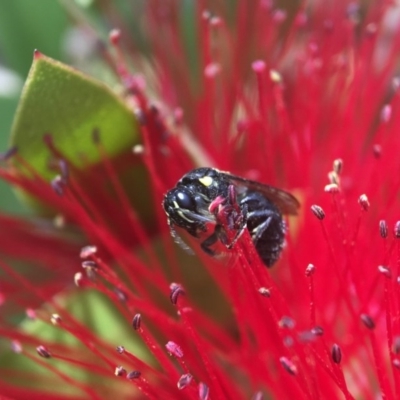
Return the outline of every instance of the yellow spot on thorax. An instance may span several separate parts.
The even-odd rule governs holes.
[[[200,183],[207,187],[211,186],[213,182],[213,178],[208,176],[206,176],[202,178],[199,178]]]

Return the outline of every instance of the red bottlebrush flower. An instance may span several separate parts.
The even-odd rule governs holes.
[[[0,285],[2,305],[14,318],[24,308],[29,318],[41,322],[35,332],[26,322],[17,328],[3,317],[0,335],[12,344],[13,362],[1,362],[0,396],[17,399],[124,398],[225,400],[230,399],[352,399],[399,398],[400,389],[399,372],[400,326],[399,281],[400,256],[399,177],[400,122],[397,72],[400,46],[398,7],[387,1],[360,4],[343,0],[330,3],[319,1],[287,10],[278,9],[269,1],[239,1],[234,9],[226,2],[195,3],[186,16],[192,29],[184,31],[181,13],[185,1],[147,1],[141,14],[151,51],[151,67],[127,32],[111,34],[116,57],[109,56],[124,85],[140,122],[143,145],[135,148],[134,166],[139,158],[146,167],[153,196],[148,201],[157,222],[150,228],[141,223],[117,178],[115,163],[103,152],[101,132],[93,138],[103,161],[79,180],[76,174],[66,174],[74,167],[48,137],[46,143],[56,158],[61,159],[60,176],[50,184],[39,178],[32,181],[4,167],[0,176],[47,202],[84,235],[87,245],[78,256],[79,240],[38,232],[38,225],[1,216],[0,250],[5,256],[0,265],[6,279]],[[197,255],[185,256],[173,242],[161,204],[164,194],[188,171],[199,166],[213,167],[290,191],[301,203],[300,216],[288,218],[286,243],[278,263],[268,270],[257,253],[247,230],[221,260],[203,253],[197,242],[183,232],[184,238]],[[31,260],[41,274],[49,271],[65,279],[50,279],[39,285],[23,270],[11,269],[14,259]],[[130,57],[137,62],[149,87],[123,63]],[[80,294],[85,314],[67,304],[67,297]],[[84,296],[100,292],[93,302],[85,303]],[[236,232],[225,220],[226,236]],[[149,102],[149,93],[156,94],[158,105]],[[104,191],[104,180],[110,183],[112,193]],[[106,15],[115,16],[111,4]],[[76,290],[67,286],[75,280]],[[121,338],[121,330],[130,334]]]

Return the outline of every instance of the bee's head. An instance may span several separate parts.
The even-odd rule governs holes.
[[[185,187],[189,189],[194,193],[201,195],[204,200],[210,203],[218,196],[222,196],[226,197],[229,183],[225,177],[217,169],[202,167],[193,170],[184,175],[178,183],[177,187]]]
[[[185,229],[193,236],[198,236],[197,233],[200,230],[205,230],[205,223],[210,221],[210,217],[205,215],[205,211],[207,211],[207,206],[205,206],[204,200],[196,193],[194,193],[191,189],[184,186],[179,186],[166,193],[163,202],[163,206],[168,218],[170,226],[175,225]]]

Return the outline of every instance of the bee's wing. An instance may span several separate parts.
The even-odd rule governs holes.
[[[291,194],[285,191],[272,186],[271,186],[230,174],[231,173],[220,172],[227,179],[234,184],[241,186],[249,190],[255,191],[260,193],[266,198],[276,205],[283,214],[287,214],[296,215],[300,206],[299,201]]]

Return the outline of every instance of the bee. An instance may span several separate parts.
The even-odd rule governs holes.
[[[246,228],[249,232],[256,250],[265,265],[270,268],[278,259],[284,244],[286,229],[286,225],[283,219],[283,214],[296,215],[300,205],[297,199],[289,193],[280,189],[212,168],[197,168],[184,175],[177,183],[175,187],[166,193],[163,200],[163,207],[166,213],[171,233],[177,243],[188,250],[188,248],[176,232],[175,225],[187,231],[191,236],[201,239],[200,247],[208,254],[212,256],[217,254],[212,247],[219,241],[225,245],[228,249],[232,248]],[[236,230],[235,237],[230,242],[227,238],[226,231],[220,222],[218,214],[221,210],[233,213],[233,218],[228,218],[231,222],[229,227]],[[235,204],[240,213],[235,212]]]

